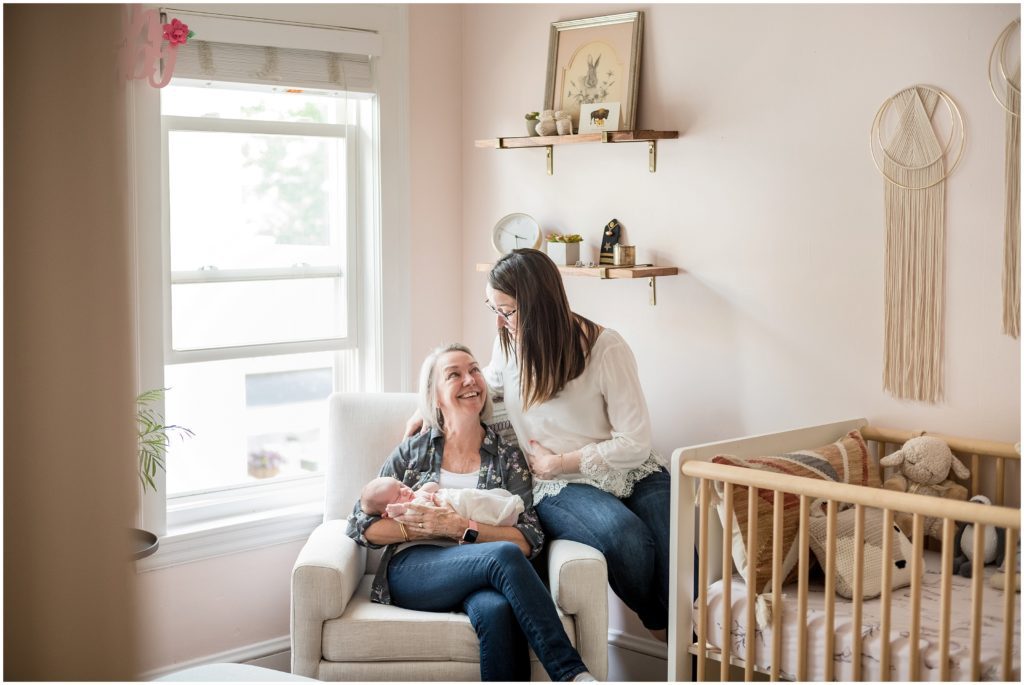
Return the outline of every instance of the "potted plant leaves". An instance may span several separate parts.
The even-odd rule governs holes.
[[[566,234],[550,233],[547,237],[547,254],[557,265],[564,266],[575,266],[580,260],[580,244],[583,239],[579,234]]]

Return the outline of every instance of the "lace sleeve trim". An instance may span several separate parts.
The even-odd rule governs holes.
[[[581,474],[595,479],[599,479],[606,476],[612,469],[604,457],[602,456],[595,443],[591,443],[581,448],[580,469]]]

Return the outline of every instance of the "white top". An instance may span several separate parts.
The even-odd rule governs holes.
[[[558,454],[581,449],[581,473],[563,475],[551,481],[534,479],[535,503],[547,495],[557,494],[569,482],[587,483],[620,497],[631,495],[634,484],[667,463],[651,446],[650,417],[640,384],[635,358],[627,343],[615,330],[604,329],[596,340],[583,373],[569,383],[553,398],[523,413],[519,384],[519,371],[516,358],[506,360],[497,337],[493,346],[491,363],[483,372],[490,386],[503,393],[505,407],[521,448],[526,452],[532,439]]]
[[[459,473],[446,470],[441,468],[439,478],[439,484],[440,488],[465,488],[476,489],[479,478],[479,471],[474,471],[467,473]]]

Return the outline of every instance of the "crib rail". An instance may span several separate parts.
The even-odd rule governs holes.
[[[697,654],[697,680],[704,680],[709,654],[707,588],[719,575],[709,572],[709,522],[719,517],[710,515],[712,482],[721,483],[726,515],[722,533],[722,590],[725,601],[732,595],[731,551],[733,487],[746,485],[750,504],[756,501],[760,491],[774,491],[773,523],[774,547],[770,593],[773,607],[781,607],[782,559],[781,541],[783,493],[799,496],[799,547],[797,605],[799,639],[796,680],[807,680],[807,602],[808,592],[810,504],[817,499],[827,500],[827,538],[825,570],[825,655],[833,654],[835,623],[835,534],[838,503],[854,505],[855,573],[853,581],[852,654],[855,681],[861,679],[861,631],[862,627],[864,508],[883,509],[883,551],[881,589],[881,679],[888,679],[890,660],[892,537],[894,511],[911,514],[912,522],[910,661],[912,681],[921,679],[919,647],[925,516],[943,519],[944,540],[952,540],[955,521],[974,523],[975,527],[972,583],[973,615],[971,632],[972,680],[981,680],[981,609],[985,578],[983,570],[983,530],[992,526],[1006,530],[1007,575],[1004,607],[1002,678],[1011,681],[1016,595],[1012,590],[1016,574],[1015,557],[1020,528],[1020,510],[997,505],[989,506],[780,474],[697,460],[682,462],[681,474],[698,482],[698,588],[693,588],[699,603],[696,642],[689,649]],[[744,623],[748,635],[745,655],[730,655],[730,603],[726,601],[721,654],[714,655],[722,661],[722,680],[728,680],[728,664],[743,665],[747,681],[753,677],[755,623],[753,593],[748,593],[746,616],[736,618]],[[943,545],[939,639],[941,680],[949,680],[952,544]],[[954,450],[1020,460],[1012,446],[944,437]],[[780,609],[772,615],[771,680],[779,680],[782,632]],[[897,443],[919,434],[864,427],[864,437],[883,443]],[[825,680],[834,680],[832,657],[825,656]],[[748,560],[756,557],[754,535],[748,535]],[[752,588],[756,564],[750,563],[746,585]],[[756,530],[756,519],[750,521],[748,531]],[[756,516],[757,506],[748,507],[751,516]]]

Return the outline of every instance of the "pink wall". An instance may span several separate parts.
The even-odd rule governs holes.
[[[290,586],[291,571],[303,543],[295,542],[171,567],[138,575],[139,596],[144,598],[138,640],[141,651],[140,673],[160,675],[170,667],[180,668],[213,655],[243,649],[250,645],[278,639],[289,634]],[[253,658],[264,654],[250,654],[242,658]]]
[[[415,389],[419,364],[430,350],[443,343],[456,341],[462,328],[462,310],[457,304],[463,277],[462,212],[462,169],[459,151],[466,139],[462,119],[461,44],[462,10],[458,5],[409,5],[409,39],[410,69],[409,78],[410,240],[410,293],[414,304],[410,309],[411,324],[410,349],[411,389]]]
[[[991,44],[1019,9],[1010,5],[659,5],[645,6],[646,26],[638,111],[640,127],[680,130],[680,139],[659,145],[657,174],[648,173],[645,145],[556,147],[554,177],[545,176],[543,150],[475,150],[472,139],[520,134],[523,111],[541,109],[550,22],[630,10],[620,5],[465,5],[463,20],[463,337],[473,348],[486,349],[492,338],[493,320],[479,304],[486,276],[474,271],[474,263],[493,259],[487,228],[507,212],[523,211],[536,217],[544,229],[583,233],[593,251],[602,226],[613,216],[621,221],[641,260],[677,265],[686,273],[657,281],[658,306],[647,306],[648,283],[565,279],[575,310],[623,333],[634,349],[653,416],[656,446],[666,454],[679,446],[857,416],[885,425],[1017,441],[1020,427],[1020,345],[1001,333],[1003,111],[990,95],[985,70]],[[876,110],[886,97],[915,82],[941,86],[959,103],[968,125],[968,151],[947,186],[946,400],[938,406],[892,399],[881,388],[883,317],[883,184],[868,155],[868,132]]]

